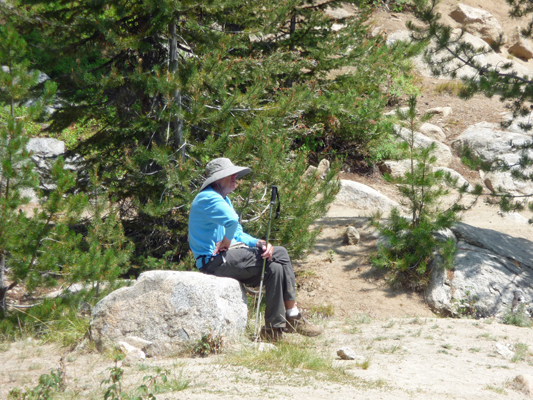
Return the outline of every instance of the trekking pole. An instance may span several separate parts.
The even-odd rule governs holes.
[[[256,315],[254,334],[256,342],[258,339],[258,331],[259,313],[261,301],[262,290],[264,278],[266,263],[266,258],[263,259],[263,264],[260,283],[258,299]],[[268,244],[270,232],[271,220],[273,205],[274,207],[276,196],[279,202],[278,190],[277,186],[273,185],[271,187],[272,190],[271,195],[269,217],[267,225],[266,243],[266,247],[268,248]],[[278,202],[278,207],[276,215],[276,219],[279,215],[279,211],[280,207]]]

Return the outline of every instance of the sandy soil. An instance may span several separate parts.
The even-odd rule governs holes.
[[[525,348],[533,346],[533,333],[532,329],[503,325],[494,320],[450,319],[440,318],[429,309],[420,295],[387,287],[382,275],[369,266],[367,256],[374,248],[376,240],[373,230],[367,227],[367,219],[358,210],[334,205],[317,225],[323,230],[316,246],[307,259],[294,264],[298,287],[299,305],[310,312],[314,310],[329,310],[334,316],[316,321],[327,327],[323,336],[309,340],[291,335],[288,341],[302,341],[339,367],[345,368],[349,378],[335,382],[297,368],[286,374],[282,371],[260,372],[231,364],[225,354],[203,358],[177,357],[150,358],[141,366],[125,366],[124,385],[139,386],[152,367],[161,366],[170,370],[174,378],[187,380],[190,386],[183,391],[157,395],[158,399],[272,398],[317,399],[329,398],[342,399],[523,399],[532,397],[528,389],[533,389],[533,353]],[[63,398],[103,398],[102,380],[109,376],[108,369],[114,365],[108,356],[85,350],[76,351],[30,340],[0,345],[0,398],[6,398],[10,388],[35,387],[39,376],[59,367],[62,356],[67,379],[67,389]],[[434,90],[443,80],[422,78],[419,106],[421,111],[437,106],[451,106],[454,113],[448,117],[430,121],[444,129],[448,144],[469,125],[483,121],[498,122],[507,111],[497,99],[488,99],[478,96],[467,102]],[[463,217],[463,222],[533,240],[533,227],[498,213],[498,209],[481,201]],[[359,181],[398,201],[398,196],[395,188],[385,183],[377,173],[362,175],[343,173],[340,178]],[[464,4],[483,8],[493,13],[506,29],[518,24],[507,16],[503,1],[463,0]],[[404,28],[410,14],[396,14],[395,18],[383,12],[376,14],[375,23],[390,32]],[[345,229],[354,225],[361,233],[360,245],[348,246],[343,243]],[[468,170],[456,159],[453,167],[472,183],[480,183],[477,172]],[[342,361],[335,353],[343,346],[351,347],[360,359],[355,361]],[[456,0],[444,0],[440,6],[444,14],[456,4]],[[364,360],[370,361],[367,370],[357,365]]]

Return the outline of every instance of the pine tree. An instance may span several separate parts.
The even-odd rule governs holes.
[[[417,291],[422,291],[427,287],[431,273],[429,266],[432,261],[437,259],[441,268],[452,268],[455,245],[452,239],[442,240],[438,238],[438,231],[450,227],[458,218],[457,213],[465,208],[458,204],[467,186],[457,188],[457,180],[453,180],[449,174],[433,168],[436,161],[435,152],[437,148],[435,142],[427,147],[415,147],[415,140],[418,126],[431,118],[433,114],[425,114],[418,117],[416,111],[416,96],[412,96],[408,102],[410,108],[406,111],[397,110],[397,115],[400,122],[400,129],[405,129],[406,134],[400,134],[402,140],[400,145],[411,167],[401,176],[395,177],[385,174],[386,180],[396,185],[410,212],[410,217],[404,217],[396,207],[391,211],[390,221],[384,224],[375,219],[371,222],[379,229],[385,240],[382,244],[378,245],[378,250],[370,260],[373,265],[387,270],[392,284],[405,286]],[[444,197],[448,195],[450,186],[459,189],[459,196],[450,208],[442,209],[440,203]],[[479,195],[481,187],[477,187],[473,193]]]
[[[249,166],[253,172],[237,189],[235,203],[248,232],[259,237],[264,235],[268,199],[265,193],[273,182],[279,186],[284,211],[272,235],[274,243],[284,241],[293,256],[303,255],[317,234],[308,230],[313,221],[324,213],[339,186],[334,177],[339,164],[334,162],[332,172],[324,179],[302,177],[309,158],[364,157],[378,152],[389,127],[380,117],[388,97],[381,89],[394,72],[408,70],[407,57],[419,49],[401,43],[389,48],[380,37],[370,38],[365,23],[369,15],[361,10],[358,17],[332,19],[325,9],[359,3],[333,0],[324,2],[256,0],[248,2],[214,0],[209,2],[97,0],[83,2],[31,0],[11,0],[14,7],[0,6],[6,17],[31,44],[36,65],[58,83],[64,106],[54,114],[50,130],[60,130],[83,117],[96,118],[102,128],[73,151],[84,157],[89,171],[94,167],[107,196],[115,202],[127,234],[136,243],[134,264],[145,265],[150,257],[172,261],[183,261],[188,253],[186,230],[188,208],[200,185],[205,164],[212,158],[226,155],[237,164]]]
[[[26,45],[11,25],[0,26],[0,59],[5,63],[0,71],[0,94],[9,107],[9,113],[0,126],[0,271],[0,313],[4,314],[6,307],[5,298],[7,291],[16,285],[16,280],[8,286],[6,276],[6,260],[18,246],[17,239],[25,234],[24,227],[26,223],[24,215],[19,213],[18,208],[28,203],[29,199],[22,196],[20,190],[24,188],[36,188],[38,184],[38,176],[33,170],[33,164],[30,160],[26,147],[28,139],[23,132],[22,123],[16,119],[15,114],[16,103],[24,99],[31,87],[36,85],[38,78],[38,74],[28,72],[28,62],[25,58]],[[53,91],[53,87],[49,86],[49,96]]]
[[[25,119],[42,118],[44,114],[44,106],[51,101],[56,90],[56,83],[46,82],[39,92],[36,88],[40,72],[29,72],[29,65],[26,56],[27,48],[26,43],[10,24],[0,27],[0,59],[7,64],[0,73],[0,92],[10,111],[5,120],[0,121],[0,312],[4,317],[7,311],[6,302],[7,292],[20,283],[31,293],[34,289],[49,285],[56,285],[59,280],[66,285],[79,282],[86,283],[115,280],[122,271],[131,251],[122,232],[120,223],[115,220],[113,210],[96,199],[92,199],[92,207],[88,206],[88,197],[83,193],[71,194],[76,182],[75,172],[65,170],[65,162],[61,157],[51,165],[46,186],[41,184],[39,175],[34,171],[34,164],[26,148],[29,138],[24,129]],[[24,211],[30,199],[22,194],[24,190],[31,190],[37,194],[40,203],[31,212]],[[85,225],[85,232],[76,232],[72,227],[80,222],[82,214],[93,217]],[[92,177],[90,187],[96,192],[100,186]],[[21,104],[30,98],[34,99],[33,104],[29,109]],[[106,215],[102,212],[106,206]]]

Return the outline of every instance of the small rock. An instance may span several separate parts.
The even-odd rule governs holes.
[[[386,162],[380,162],[378,165],[379,170],[381,174],[392,174],[392,170],[389,165],[388,166]]]
[[[328,160],[326,159],[322,159],[324,160],[321,160],[317,168],[317,172],[320,178],[323,179],[324,179],[327,174],[330,170],[330,164]]]
[[[528,224],[528,218],[524,217],[518,213],[516,212],[506,212],[498,211],[497,213],[503,218],[516,223],[521,224]]]
[[[430,138],[436,140],[440,142],[444,142],[446,140],[446,136],[443,130],[439,127],[433,124],[428,123],[424,123],[419,127],[419,131]]]
[[[493,186],[491,180],[487,178],[487,179],[484,180],[484,183],[485,185],[491,192],[496,193],[496,191]]]
[[[345,242],[349,245],[355,245],[359,243],[360,239],[360,234],[356,228],[352,226],[351,226],[347,228],[345,235]]]
[[[146,357],[145,353],[141,350],[123,341],[121,341],[116,344],[118,344],[120,349],[126,354],[126,358],[129,358],[128,357],[133,361],[144,360]]]
[[[513,389],[522,392],[526,394],[530,394],[531,392],[529,383],[527,378],[523,375],[518,375],[513,379],[512,384]]]
[[[353,360],[356,358],[356,354],[355,351],[348,347],[343,347],[337,351],[337,354],[341,359],[346,360]]]
[[[510,359],[514,356],[514,352],[509,349],[506,345],[500,343],[496,343],[495,345],[496,349],[496,352],[501,355],[505,358]]]
[[[397,114],[397,110],[398,110],[405,113],[409,110],[409,107],[400,107],[400,108],[392,110],[388,112],[383,114],[385,116],[396,116]]]
[[[275,350],[277,348],[274,344],[270,343],[262,342],[255,342],[254,341],[253,346],[258,352],[263,352]]]
[[[317,169],[317,168],[313,166],[309,166],[305,172],[304,175],[305,178],[307,178],[314,174],[314,173]]]
[[[445,117],[447,117],[453,113],[451,112],[453,112],[451,107],[435,107],[428,110],[427,109],[427,113],[430,113],[438,115]]]
[[[318,167],[310,166],[308,168],[304,173],[304,177],[307,178],[316,173],[320,179],[324,179],[327,174],[330,170],[330,164],[328,160],[324,159],[319,162]]]

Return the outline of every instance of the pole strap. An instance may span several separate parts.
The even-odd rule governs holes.
[[[276,214],[275,219],[279,218],[281,205],[280,201],[278,189],[276,185],[272,185],[271,188],[272,189],[271,196],[271,202],[270,200],[271,205],[274,205],[275,203],[276,197],[278,202],[276,210]]]

